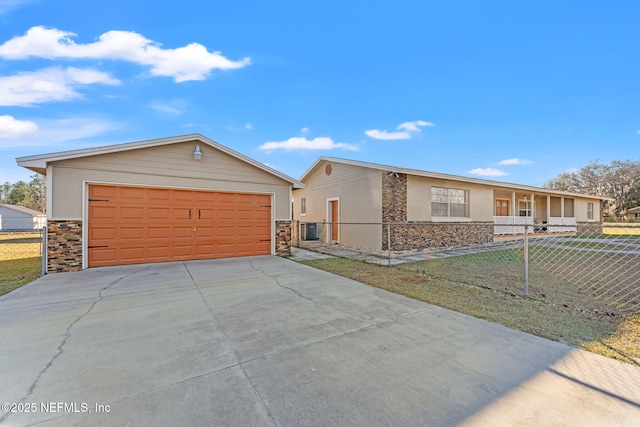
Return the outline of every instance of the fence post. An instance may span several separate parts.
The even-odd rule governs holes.
[[[529,280],[529,253],[528,230],[528,225],[525,224],[524,231],[524,290],[523,288],[524,297],[528,296]]]
[[[387,223],[387,238],[388,258],[388,264],[390,267],[391,263],[391,234],[390,230],[391,226],[391,223]]]
[[[42,235],[41,236],[41,276],[47,275],[47,234],[48,236],[47,230],[47,226],[43,226],[41,230]]]

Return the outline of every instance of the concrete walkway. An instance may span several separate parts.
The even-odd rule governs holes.
[[[396,252],[391,251],[391,257],[385,252],[362,251],[355,249],[335,244],[330,244],[320,241],[301,241],[301,248],[293,248],[304,251],[304,253],[313,252],[325,257],[335,257],[353,259],[364,261],[369,263],[383,265],[394,265],[427,260],[444,258],[486,252],[508,249],[514,249],[523,246],[523,241],[510,240],[509,241],[480,245],[452,248],[444,248],[438,249]],[[310,259],[317,259],[312,257],[312,255],[304,255]]]
[[[279,257],[259,257],[89,269],[82,272],[51,274],[0,298],[0,400],[18,412],[0,412],[0,425],[88,426],[95,425],[189,426],[202,425],[225,426],[499,426],[598,425],[635,426],[640,418],[640,368],[628,365],[345,279]]]

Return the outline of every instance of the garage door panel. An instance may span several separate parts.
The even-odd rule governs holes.
[[[215,235],[216,228],[212,225],[202,226],[204,225],[198,225],[197,227],[196,238],[209,237],[211,237]]]
[[[97,262],[99,263],[109,261],[116,257],[116,250],[107,248],[95,248],[90,253],[90,261]],[[107,263],[103,265],[108,265]]]
[[[90,215],[94,220],[107,219],[111,220],[115,215],[116,211],[116,207],[103,206],[104,205],[90,206]]]
[[[193,191],[181,190],[172,190],[173,200],[177,202],[190,202],[194,201],[194,193]]]
[[[193,236],[193,228],[190,226],[183,227],[181,226],[177,226],[172,228],[173,234],[172,238],[181,239],[191,239]]]
[[[134,220],[138,219],[139,220],[145,219],[145,208],[137,206],[135,207],[124,207],[120,208],[119,217],[125,220],[130,220],[130,219]]]
[[[124,240],[140,240],[144,239],[145,235],[145,227],[121,227],[120,230],[120,238]]]
[[[236,211],[236,218],[241,221],[248,221],[253,222],[254,218],[254,211],[252,210],[244,209],[240,209]]]
[[[216,256],[216,245],[214,244],[204,244],[196,246],[196,254],[199,259],[204,259],[211,258]]]
[[[172,260],[188,260],[195,259],[195,252],[194,247],[190,245],[191,246],[174,246],[171,256]]]
[[[117,228],[109,226],[110,227],[98,227],[92,228],[89,232],[89,239],[105,241],[103,240],[115,240],[117,232]]]
[[[165,220],[169,220],[171,217],[170,212],[171,214],[171,209],[167,207],[162,208],[160,207],[149,207],[147,213],[147,217],[152,220],[158,219]]]
[[[255,231],[253,226],[237,226],[236,231],[237,235],[241,238],[246,237],[251,237],[255,235]]]
[[[148,236],[149,239],[167,239],[169,238],[171,234],[171,230],[170,228],[165,226],[166,227],[149,227],[147,228]]]
[[[143,261],[146,257],[146,252],[145,247],[139,246],[133,247],[120,247],[120,256],[122,261]]]
[[[92,186],[90,198],[101,199],[112,198],[116,197],[117,187],[109,186]]]
[[[148,257],[153,260],[170,260],[170,247],[166,245],[161,246],[149,246],[148,251]]]
[[[254,211],[254,220],[259,221],[270,221],[271,214],[270,210],[257,210],[259,211]]]
[[[172,218],[175,220],[181,220],[186,221],[191,219],[192,214],[191,209],[185,207],[185,208],[179,207],[181,208],[174,207],[172,210]]]
[[[236,216],[236,211],[237,210],[228,208],[224,207],[226,208],[221,208],[215,211],[214,219],[218,220],[219,221],[230,221],[230,222],[234,220]]]
[[[171,201],[172,190],[167,189],[148,189],[147,194],[148,201],[151,203],[159,203],[166,204]]]
[[[153,188],[89,185],[88,252],[89,266],[113,265],[163,261],[230,257],[271,253],[271,195],[228,193]]]

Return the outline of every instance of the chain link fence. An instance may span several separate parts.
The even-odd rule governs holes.
[[[461,223],[296,223],[293,239],[294,246],[340,257],[351,258],[413,271],[420,275],[440,278],[520,297],[538,298],[542,301],[564,301],[566,307],[609,315],[640,315],[640,224],[612,224],[584,223],[572,225],[526,224],[518,226],[488,222]]]
[[[28,262],[39,270],[40,274],[44,274],[46,270],[45,262],[46,258],[46,227],[37,230],[9,231],[0,231],[0,265],[2,265],[1,274],[11,271],[13,266],[21,263]]]

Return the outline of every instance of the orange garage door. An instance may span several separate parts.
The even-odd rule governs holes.
[[[200,259],[217,258],[271,254],[271,195],[230,193],[116,186],[89,185],[88,245],[88,267]]]

